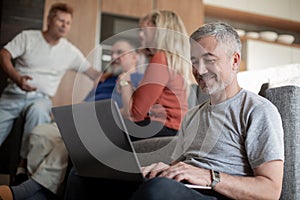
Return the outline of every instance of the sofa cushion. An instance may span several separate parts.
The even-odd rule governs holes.
[[[281,199],[300,199],[300,141],[300,87],[296,86],[281,86],[283,87],[271,88],[266,90],[266,98],[268,99],[277,107],[282,118],[284,133],[285,156],[284,173],[283,188],[282,192]]]

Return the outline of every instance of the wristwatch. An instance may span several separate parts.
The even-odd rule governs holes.
[[[120,80],[119,85],[121,87],[129,85],[129,81],[124,80]]]
[[[219,183],[221,180],[220,173],[217,171],[212,170],[214,169],[209,170],[211,171],[212,181],[211,185],[210,185],[213,190],[217,183]]]

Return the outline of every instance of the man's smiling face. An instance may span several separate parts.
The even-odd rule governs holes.
[[[191,61],[193,65],[193,74],[197,82],[200,86],[203,91],[208,94],[213,94],[221,91],[225,89],[229,85],[230,85],[233,79],[233,71],[231,65],[231,60],[232,56],[228,56],[226,50],[222,44],[217,42],[214,36],[208,36],[202,38],[197,41],[192,41],[191,46]]]

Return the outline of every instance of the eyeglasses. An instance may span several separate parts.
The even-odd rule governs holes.
[[[111,51],[111,55],[114,55],[115,54],[119,56],[120,55],[124,53],[126,51],[121,50],[117,50],[115,51]]]

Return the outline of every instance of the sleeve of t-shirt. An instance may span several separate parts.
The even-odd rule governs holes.
[[[74,54],[73,61],[71,66],[71,70],[72,69],[79,72],[85,72],[90,66],[91,68],[91,66],[90,62],[86,59],[82,52],[76,47],[73,45],[71,45],[73,56]]]
[[[156,53],[150,61],[145,72],[142,80],[138,87],[134,92],[132,98],[132,104],[131,113],[133,118],[137,121],[144,120],[148,113],[150,109],[161,95],[170,77],[169,71],[165,54],[162,52],[158,52],[160,53]]]
[[[26,33],[27,32],[23,31],[22,32],[18,34],[9,42],[4,46],[5,49],[9,51],[13,59],[24,54],[26,47],[27,40]]]
[[[247,153],[249,162],[253,169],[255,168],[262,164],[262,163],[274,160],[284,160],[284,152],[283,131],[281,118],[277,108],[270,103],[266,103],[259,105],[253,110],[251,114],[250,121],[245,142],[245,146]]]

